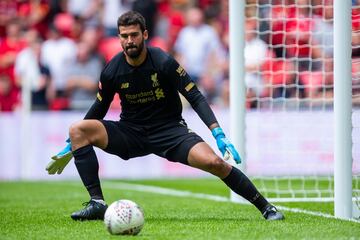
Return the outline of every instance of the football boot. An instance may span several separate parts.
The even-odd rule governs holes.
[[[267,220],[269,221],[276,220],[284,220],[285,218],[283,214],[279,211],[272,205],[268,205],[265,209],[263,213],[263,217]]]
[[[78,220],[82,221],[87,220],[102,220],[104,219],[104,215],[107,208],[107,205],[98,201],[92,200],[92,199],[88,202],[83,203],[84,208],[71,214],[71,218],[74,220]]]

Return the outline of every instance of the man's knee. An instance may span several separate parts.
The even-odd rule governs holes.
[[[69,134],[70,138],[72,141],[83,138],[84,136],[84,130],[83,121],[79,121],[79,122],[74,123],[70,126],[69,130]]]
[[[85,121],[82,120],[82,121],[77,122],[72,124],[69,129],[69,134],[71,141],[72,145],[72,149],[73,151],[81,147],[88,145],[92,144],[91,143],[89,140],[89,136],[87,136],[87,127]]]
[[[210,146],[205,143],[202,142],[197,144],[191,149],[189,154],[188,161],[190,166],[198,168],[208,172],[221,178],[225,177],[230,173],[232,166],[223,160],[217,155],[215,153],[210,147]]]
[[[69,133],[73,148],[73,150],[83,146],[89,145],[93,145],[100,148],[104,149],[107,145],[108,141],[107,133],[105,128],[103,124],[99,121],[95,120],[82,120],[71,125],[69,129]]]
[[[217,176],[222,177],[227,176],[227,175],[231,169],[231,167],[224,161],[218,156],[215,154],[211,154],[206,162],[206,165],[207,171]]]

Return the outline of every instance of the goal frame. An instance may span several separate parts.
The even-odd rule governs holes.
[[[334,0],[334,107],[334,196],[334,216],[341,219],[349,219],[353,217],[352,210],[352,139],[351,134],[352,96],[351,85],[352,81],[351,68],[351,1]],[[243,80],[245,76],[245,59],[244,61],[245,31],[244,25],[245,19],[245,1],[229,0],[230,58],[230,136],[234,144],[239,151],[242,157],[242,163],[235,166],[246,172],[245,129],[245,118],[246,106],[245,102],[246,88],[245,84]],[[232,201],[239,202],[244,200],[231,192],[230,197]]]

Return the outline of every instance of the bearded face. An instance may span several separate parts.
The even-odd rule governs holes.
[[[144,49],[145,41],[147,39],[148,35],[147,31],[142,32],[140,26],[138,25],[131,25],[127,26],[120,26],[119,29],[120,34],[119,34],[121,45],[125,53],[129,58],[134,59],[138,58]]]
[[[124,50],[125,48],[125,52],[127,56],[133,59],[136,59],[141,53],[144,47],[144,39],[142,42],[137,45],[135,44],[131,44],[127,46],[123,47]]]

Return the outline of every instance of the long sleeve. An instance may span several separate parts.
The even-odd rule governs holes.
[[[191,105],[194,110],[199,116],[202,121],[209,127],[213,124],[218,122],[213,112],[202,93],[199,91],[196,85],[191,79],[184,69],[173,59],[170,59],[167,65],[167,70],[168,74],[170,74],[169,78],[173,80],[177,89],[188,101]]]
[[[96,100],[95,101],[88,111],[84,118],[85,119],[103,119],[105,116],[107,112],[114,97],[115,93],[114,88],[113,89],[111,78],[108,77],[105,73],[106,68],[101,74],[99,84],[98,92],[96,96]]]

